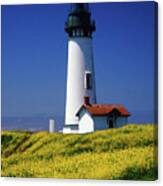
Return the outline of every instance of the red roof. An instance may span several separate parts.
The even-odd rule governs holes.
[[[127,110],[123,105],[115,104],[94,104],[88,105],[84,104],[80,109],[77,114],[78,115],[81,109],[82,107],[83,109],[83,107],[87,109],[87,111],[93,115],[106,115],[110,113],[114,110],[117,110],[120,114],[122,116],[126,116],[126,117],[130,116],[130,114]]]

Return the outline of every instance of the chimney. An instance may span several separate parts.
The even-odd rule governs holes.
[[[90,105],[89,98],[90,97],[86,96],[84,98],[84,105]]]

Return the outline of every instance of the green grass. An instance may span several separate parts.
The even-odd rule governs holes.
[[[2,131],[2,176],[7,177],[38,177],[61,178],[71,178],[100,179],[110,179],[153,180],[157,179],[157,164],[156,157],[157,147],[156,126],[148,124],[150,125],[127,125],[121,128],[99,131],[88,134],[66,134],[56,133],[50,134],[47,132],[40,132],[36,133],[9,131]]]

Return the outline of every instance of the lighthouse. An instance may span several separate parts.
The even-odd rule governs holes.
[[[65,30],[68,35],[68,54],[67,77],[66,101],[65,108],[65,123],[63,129],[63,133],[79,133],[79,119],[76,114],[84,102],[84,98],[89,98],[90,103],[95,104],[96,102],[95,80],[94,65],[93,54],[92,39],[92,35],[96,28],[95,23],[91,18],[91,14],[89,9],[89,5],[86,3],[75,3],[71,5],[70,12],[69,12],[67,20],[65,24]]]

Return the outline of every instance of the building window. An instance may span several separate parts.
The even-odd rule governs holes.
[[[87,89],[91,89],[92,87],[92,74],[90,72],[86,72],[85,75],[85,88]]]

